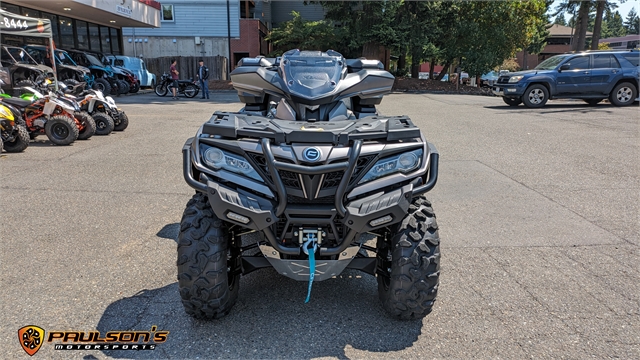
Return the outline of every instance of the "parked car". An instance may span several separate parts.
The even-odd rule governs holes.
[[[1,45],[1,66],[8,68],[10,80],[11,84],[6,84],[3,86],[10,87],[35,86],[39,83],[43,82],[47,79],[54,80],[53,68],[40,64],[36,61],[23,49],[19,47],[5,45]]]
[[[73,80],[72,83],[78,82],[85,82],[89,83],[87,77],[89,77],[90,73],[89,69],[83,66],[78,66],[65,51],[57,49],[54,50],[56,65],[57,77],[59,81],[64,81]],[[49,61],[46,54],[50,51],[48,47],[41,45],[28,45],[23,47],[30,56],[38,62],[38,63],[47,65],[46,62]]]
[[[144,60],[136,57],[123,56],[117,55],[111,55],[106,57],[110,62],[112,66],[116,66],[124,68],[130,71],[135,75],[136,75],[141,87],[155,87],[156,81],[156,75],[148,71],[145,64]]]
[[[624,106],[633,104],[638,95],[639,82],[638,78],[640,51],[636,50],[606,50],[564,54],[554,56],[542,62],[534,70],[515,72],[500,76],[493,88],[494,94],[503,97],[504,102],[511,106],[517,106],[522,103],[531,108],[543,107],[549,99],[558,99],[567,98],[582,99],[590,105],[595,105],[607,98],[616,106]]]

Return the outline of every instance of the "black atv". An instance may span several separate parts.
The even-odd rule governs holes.
[[[405,319],[422,318],[431,312],[437,294],[440,263],[438,227],[431,204],[423,195],[436,185],[439,153],[407,116],[380,116],[375,108],[391,90],[395,78],[376,60],[345,60],[340,53],[292,50],[277,58],[244,58],[230,76],[240,99],[246,106],[238,112],[216,112],[183,147],[183,168],[185,180],[197,192],[187,204],[180,225],[177,266],[180,296],[187,313],[198,318],[217,318],[226,315],[237,300],[240,276],[262,268],[273,267],[278,273],[296,280],[309,282],[308,302],[313,281],[322,281],[339,275],[346,269],[357,269],[377,277],[379,294],[383,307],[394,317]],[[259,233],[258,239],[248,244],[242,242],[241,236],[252,232]]]

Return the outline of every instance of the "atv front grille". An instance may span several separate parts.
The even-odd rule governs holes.
[[[322,184],[321,189],[333,188],[338,187],[339,184],[341,180],[344,175],[344,171],[342,169],[341,171],[337,171],[328,173],[326,173]]]
[[[308,199],[303,197],[300,197],[292,195],[287,195],[287,202],[290,204],[333,204],[335,199],[334,196],[330,196],[322,197],[311,200]]]
[[[285,187],[296,189],[301,189],[300,181],[298,175],[298,174],[289,171],[283,170],[279,170],[278,172]]]

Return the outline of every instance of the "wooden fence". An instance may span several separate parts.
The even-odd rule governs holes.
[[[149,72],[156,74],[158,81],[164,72],[169,73],[172,58],[178,61],[176,66],[180,79],[188,79],[193,78],[195,81],[199,65],[198,61],[203,58],[204,64],[209,70],[209,80],[225,80],[229,79],[227,69],[227,58],[223,56],[195,57],[190,56],[180,56],[176,57],[170,57],[148,58],[144,59]]]

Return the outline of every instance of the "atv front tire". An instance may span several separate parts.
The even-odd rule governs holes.
[[[104,96],[110,95],[111,91],[112,91],[110,83],[106,79],[102,78],[98,78],[94,80],[93,88],[94,90],[98,90],[102,92]]]
[[[12,153],[16,153],[24,151],[29,145],[30,141],[30,136],[25,126],[23,125],[16,125],[13,136],[13,140],[9,141],[4,141],[4,148],[6,152]]]
[[[98,135],[109,135],[114,129],[114,121],[112,117],[104,112],[95,111],[92,116],[94,120],[96,125],[96,129],[95,134]]]
[[[84,126],[83,130],[79,132],[78,140],[87,140],[95,134],[96,130],[96,124],[93,118],[87,112],[83,111],[78,111],[74,113],[75,118]]]
[[[419,319],[429,314],[432,310],[437,294],[440,269],[440,257],[438,228],[431,204],[425,197],[421,196],[413,200],[409,208],[409,212],[400,223],[392,227],[391,234],[395,234],[389,243],[378,237],[378,266],[382,273],[377,275],[379,297],[385,310],[393,317],[405,320]]]
[[[78,139],[79,131],[75,121],[66,116],[61,115],[57,115],[51,117],[45,124],[45,132],[50,141],[56,145],[69,145]]]
[[[124,111],[118,111],[118,115],[119,121],[116,125],[115,123],[114,131],[124,131],[128,126],[129,122],[128,117]]]
[[[188,203],[182,217],[178,239],[178,257],[177,261],[179,290],[185,310],[188,314],[197,318],[208,319],[220,318],[227,315],[237,300],[239,285],[239,273],[231,274],[231,263],[238,259],[230,256],[230,237],[223,221],[214,214],[205,194],[197,193]]]

